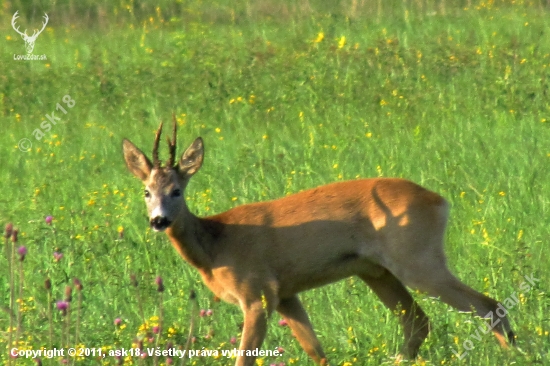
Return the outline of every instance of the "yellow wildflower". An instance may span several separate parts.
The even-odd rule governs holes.
[[[315,40],[312,41],[315,43],[319,43],[323,41],[324,37],[324,32],[319,32]]]
[[[338,46],[339,50],[340,49],[344,47],[346,44],[346,38],[347,37],[343,36],[339,39]]]

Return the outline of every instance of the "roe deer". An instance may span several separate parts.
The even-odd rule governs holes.
[[[448,270],[443,249],[443,241],[449,210],[448,203],[441,196],[407,180],[381,178],[339,182],[300,192],[277,200],[242,205],[217,215],[200,218],[189,211],[184,198],[184,191],[190,179],[201,167],[204,155],[203,140],[197,137],[176,163],[176,124],[174,120],[173,138],[168,140],[170,156],[166,166],[162,166],[157,156],[162,122],[156,134],[151,162],[130,140],[123,140],[123,152],[128,169],[145,184],[145,199],[152,228],[157,231],[165,231],[176,251],[200,272],[204,282],[215,295],[226,301],[240,306],[244,314],[244,327],[239,350],[253,350],[260,347],[266,334],[267,318],[275,309],[284,317],[301,346],[317,364],[327,365],[326,357],[297,294],[302,291],[334,282],[355,275],[362,279],[391,311],[401,310],[399,314],[404,330],[405,342],[399,357],[415,357],[430,328],[428,318],[408,292],[406,286],[425,292],[462,311],[475,310],[479,316],[486,317],[497,309],[497,302],[465,285]],[[506,337],[513,344],[514,335],[507,318],[503,317],[493,331],[501,345],[506,348]],[[254,366],[255,357],[238,356],[235,366]]]

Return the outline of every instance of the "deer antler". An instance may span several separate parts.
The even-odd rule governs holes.
[[[18,11],[16,11],[12,18],[12,22],[11,23],[14,30],[19,34],[24,37],[28,37],[25,29],[25,32],[23,32],[19,31],[19,26],[16,27],[16,19],[19,18],[18,13]]]
[[[167,139],[169,147],[169,159],[167,162],[167,166],[173,167],[171,166],[173,166],[175,162],[176,148],[177,128],[177,122],[176,117],[174,112],[173,115],[173,136],[171,141],[167,136]]]
[[[25,38],[34,39],[44,30],[48,22],[49,18],[47,14],[45,13],[44,17],[43,17],[45,20],[42,27],[39,31],[35,30],[32,36],[28,36],[26,33],[26,29],[24,32],[19,31],[19,26],[16,26],[16,21],[19,17],[18,15],[18,11],[16,11],[12,18],[12,22],[11,23],[14,30],[23,37]]]
[[[46,13],[45,14],[44,19],[45,17],[45,22],[43,22],[43,25],[41,30],[37,32],[38,31],[34,31],[33,33],[33,36],[31,37],[37,37],[45,28],[47,24],[49,19]]]
[[[163,122],[161,122],[156,134],[154,142],[153,150],[152,154],[153,160],[153,164],[155,168],[159,168],[160,166],[160,162],[158,156],[158,152],[160,136],[161,136],[163,126]]]

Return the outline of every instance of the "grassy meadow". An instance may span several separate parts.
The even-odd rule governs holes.
[[[215,214],[242,204],[277,198],[330,182],[369,177],[403,177],[442,194],[453,205],[445,244],[451,269],[465,283],[500,301],[516,293],[520,301],[509,311],[519,347],[503,351],[491,334],[472,339],[482,320],[419,293],[413,293],[435,326],[413,365],[549,365],[550,333],[548,279],[550,261],[544,253],[550,233],[550,10],[544,1],[513,1],[357,0],[328,2],[319,0],[198,1],[12,1],[0,2],[1,57],[0,62],[0,183],[0,225],[11,223],[19,230],[17,241],[2,240],[0,256],[0,364],[37,365],[31,358],[10,358],[9,349],[101,348],[103,353],[122,348],[172,347],[222,351],[239,346],[242,316],[239,308],[215,300],[195,270],[179,258],[164,235],[149,230],[141,183],[126,170],[120,142],[126,137],[149,154],[159,121],[169,122],[175,112],[179,126],[178,155],[199,135],[205,140],[205,162],[185,192],[189,208],[199,216]],[[332,365],[392,365],[404,338],[398,320],[358,278],[350,279],[300,295]],[[234,360],[223,357],[196,357],[188,360],[148,357],[90,357],[42,357],[41,364],[119,365],[232,365]],[[258,358],[257,365],[314,365],[274,313],[263,350],[284,349],[283,356]],[[23,41],[9,24],[18,9],[20,30],[39,28],[46,12],[50,23],[36,41],[33,54],[48,56],[42,61],[14,60],[14,55],[26,54]],[[541,280],[527,292],[520,289],[527,275]],[[466,340],[472,340],[473,348],[460,360]],[[167,158],[166,144],[161,145],[161,158]],[[165,291],[158,291],[159,276]]]

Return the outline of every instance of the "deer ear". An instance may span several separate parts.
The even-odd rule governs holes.
[[[132,174],[143,181],[145,181],[149,176],[151,172],[153,164],[151,162],[142,151],[137,148],[133,143],[126,139],[123,139],[123,152],[125,161],[128,168]]]
[[[203,141],[201,137],[198,137],[187,149],[183,154],[179,162],[178,167],[179,174],[184,178],[188,178],[194,174],[199,170],[202,165],[204,153]]]

